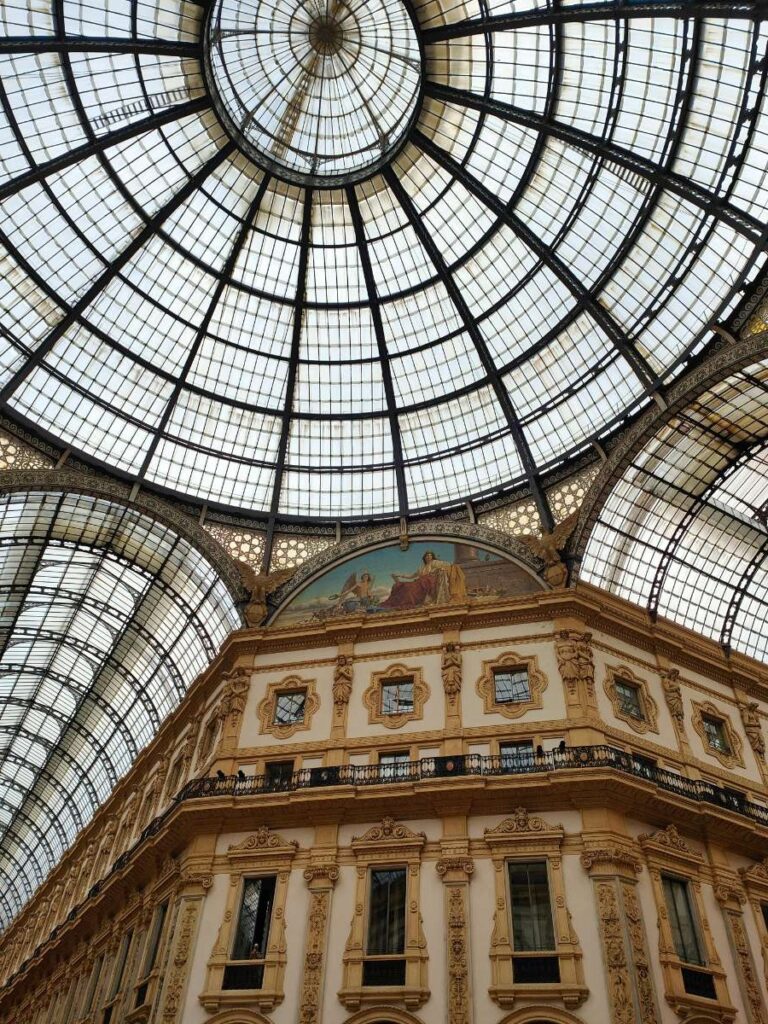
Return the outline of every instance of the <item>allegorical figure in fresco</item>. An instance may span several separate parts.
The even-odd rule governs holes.
[[[438,559],[433,551],[428,551],[423,555],[421,567],[413,574],[391,574],[395,582],[389,595],[378,607],[387,610],[412,608],[426,605],[456,603],[466,600],[466,582],[463,570],[456,564]]]
[[[366,571],[362,571],[358,579],[357,573],[353,572],[344,583],[338,595],[331,595],[331,599],[336,601],[331,613],[352,613],[358,611],[367,611],[377,602],[373,592],[374,577]]]

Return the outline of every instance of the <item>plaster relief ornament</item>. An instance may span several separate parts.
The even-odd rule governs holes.
[[[748,704],[740,706],[741,717],[750,746],[760,759],[764,759],[765,755],[765,744],[759,715],[757,702],[749,702]]]
[[[237,565],[244,585],[249,594],[249,599],[243,612],[247,625],[253,628],[261,625],[268,614],[267,598],[294,575],[295,568],[285,569],[272,573],[257,573],[253,567],[238,559]]]
[[[564,630],[557,633],[556,646],[556,654],[561,677],[571,695],[575,695],[578,691],[578,686],[581,682],[591,695],[594,691],[594,664],[591,646],[592,634],[579,632],[574,630]]]
[[[462,681],[461,648],[457,643],[448,643],[443,646],[441,668],[444,693],[453,703],[461,690]]]
[[[223,678],[225,684],[221,697],[221,713],[223,718],[231,717],[236,720],[242,715],[245,709],[248,691],[250,686],[250,674],[244,667],[224,674]]]
[[[662,686],[668,708],[673,719],[676,725],[682,726],[684,722],[684,711],[681,687],[678,681],[679,677],[679,670],[675,669],[670,669],[661,674]]]
[[[336,660],[332,690],[334,705],[339,708],[343,708],[349,701],[352,691],[352,677],[353,671],[351,658],[341,653]]]
[[[579,514],[577,510],[557,524],[551,532],[544,531],[539,537],[528,535],[522,535],[519,539],[536,555],[544,561],[545,567],[543,575],[546,581],[554,588],[564,588],[568,579],[568,570],[561,558],[561,554],[576,526]]]

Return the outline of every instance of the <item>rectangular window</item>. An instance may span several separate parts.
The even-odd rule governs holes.
[[[113,1001],[121,989],[133,933],[130,930],[123,938],[116,963],[111,986],[109,992],[109,1001]]]
[[[534,764],[534,749],[532,741],[519,741],[500,744],[500,754],[502,765],[505,769],[512,771],[517,770],[521,770]]]
[[[157,909],[155,913],[147,947],[142,977],[142,981],[137,988],[135,1007],[144,1006],[149,988],[147,979],[155,965],[158,956],[168,909],[168,903],[163,903]]]
[[[304,721],[306,698],[306,690],[288,691],[276,694],[274,720],[273,724],[291,724]]]
[[[556,951],[547,866],[546,860],[521,862],[508,861],[508,868],[513,937],[514,952]]]
[[[395,778],[407,776],[409,772],[410,758],[410,753],[407,751],[381,753],[379,760],[381,778]]]
[[[383,680],[381,684],[381,713],[385,715],[392,715],[414,712],[414,681],[412,677],[403,677],[403,678]]]
[[[405,946],[406,868],[393,868],[391,869],[372,869],[370,873],[370,890],[367,955],[403,955]]]
[[[615,679],[614,684],[615,692],[618,699],[618,705],[621,712],[630,717],[640,720],[645,718],[639,687],[621,679]]]
[[[704,961],[690,897],[689,884],[686,880],[663,875],[662,880],[666,906],[676,952],[682,961],[690,964],[703,965]]]
[[[724,753],[731,753],[724,722],[722,720],[703,715],[702,722],[707,741],[711,748]]]
[[[496,703],[515,703],[529,701],[531,696],[527,667],[506,667],[493,670],[495,697]]]
[[[284,761],[274,762],[268,763],[265,767],[265,781],[267,786],[271,789],[279,790],[287,788],[291,784],[294,768],[294,763],[291,759]]]
[[[276,875],[266,877],[245,879],[239,917],[233,945],[232,960],[260,960],[265,958],[275,891]]]
[[[92,1007],[104,960],[103,955],[98,957],[93,967],[89,981],[86,997],[83,1009],[84,1015],[90,1014]]]

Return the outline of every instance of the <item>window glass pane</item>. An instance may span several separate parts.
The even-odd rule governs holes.
[[[727,753],[731,752],[730,751],[724,724],[721,720],[716,719],[706,716],[702,716],[702,721],[709,746],[714,749]]]
[[[404,952],[405,911],[406,889],[406,872],[404,868],[371,870],[370,899],[367,952],[369,955],[400,954]]]
[[[266,765],[265,773],[267,785],[276,787],[288,785],[292,780],[294,765],[292,760],[287,761],[273,762]]]
[[[638,687],[622,680],[617,679],[614,684],[620,710],[627,715],[639,719],[644,719],[644,715]]]
[[[306,696],[305,689],[277,694],[276,698],[274,724],[288,724],[303,721]]]
[[[497,703],[524,702],[531,698],[527,669],[523,667],[514,668],[494,669],[495,699]]]
[[[525,951],[546,951],[556,950],[546,861],[520,862],[513,861],[508,864],[513,935],[513,945],[516,952]]]
[[[413,702],[413,678],[404,678],[393,680],[387,680],[381,683],[381,708],[382,714],[399,714],[412,712],[414,707]]]
[[[118,956],[112,983],[109,993],[109,1000],[114,999],[121,989],[123,977],[132,938],[133,932],[129,931],[123,938]]]
[[[265,954],[275,887],[275,875],[263,878],[245,879],[241,907],[232,954],[232,960],[264,959]]]
[[[702,965],[704,961],[701,950],[691,903],[688,883],[683,880],[667,876],[662,876],[666,904],[676,952],[683,962]]]
[[[534,750],[532,741],[520,741],[500,744],[500,755],[502,760],[502,764],[506,766],[524,766],[533,763]]]
[[[156,961],[162,936],[163,929],[167,914],[168,907],[168,903],[163,903],[158,908],[155,914],[149,943],[147,947],[147,955],[144,970],[144,976],[150,973]]]
[[[379,758],[380,770],[380,775],[385,778],[407,775],[410,762],[410,755],[408,751],[394,752],[382,753]]]

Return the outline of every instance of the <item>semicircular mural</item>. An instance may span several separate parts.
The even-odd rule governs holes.
[[[438,605],[476,603],[541,591],[544,585],[529,570],[497,551],[472,542],[442,538],[413,541],[405,551],[396,542],[366,550],[331,566],[313,579],[278,610],[271,622],[284,626],[316,623],[345,616],[374,615],[423,609]]]

